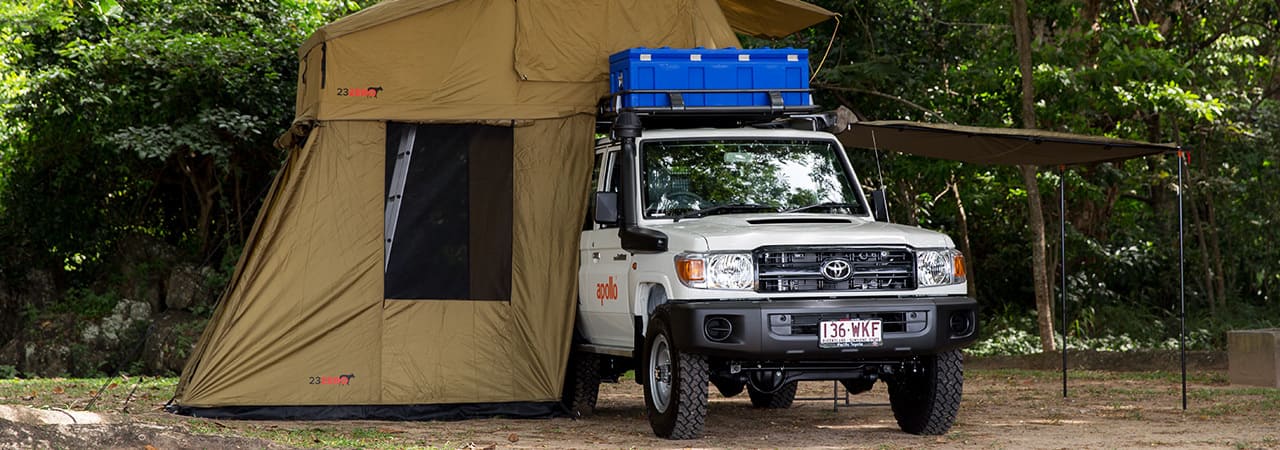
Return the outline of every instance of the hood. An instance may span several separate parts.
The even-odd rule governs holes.
[[[770,245],[811,245],[834,246],[859,245],[904,245],[919,248],[955,247],[951,238],[945,234],[908,226],[879,222],[855,216],[827,214],[769,214],[718,215],[667,223],[651,224],[646,226],[669,234],[672,243],[702,240],[707,244],[706,250],[747,250]],[[702,251],[703,249],[677,249],[679,250]]]

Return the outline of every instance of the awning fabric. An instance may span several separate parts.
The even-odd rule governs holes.
[[[802,0],[775,0],[771,1],[753,0],[717,0],[725,17],[735,31],[754,36],[772,38],[783,37],[829,19],[837,14]]]
[[[935,158],[983,164],[1023,164],[1047,166],[1075,165],[1115,161],[1178,151],[1179,147],[1173,144],[1158,144],[1111,138],[1031,129],[995,128],[899,121],[852,122],[847,130],[837,135],[846,148],[880,149]]]

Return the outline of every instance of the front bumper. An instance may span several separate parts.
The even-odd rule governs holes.
[[[683,351],[720,358],[747,361],[838,361],[877,359],[895,359],[934,354],[966,346],[977,339],[977,302],[970,297],[916,297],[782,300],[774,301],[672,301],[663,305],[675,345]],[[872,347],[838,348],[822,348],[818,346],[817,322],[846,318],[881,318],[883,328],[881,345]],[[724,322],[731,324],[728,336],[724,337]],[[708,323],[717,325],[708,333]]]

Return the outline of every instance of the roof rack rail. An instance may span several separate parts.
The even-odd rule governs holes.
[[[784,93],[788,96],[803,95],[808,98],[813,90],[804,88],[776,89],[660,89],[624,90],[612,93],[600,101],[597,117],[597,132],[607,132],[614,118],[622,111],[636,112],[646,128],[738,127],[767,122],[795,115],[813,114],[820,108],[810,103],[789,105],[784,103]],[[767,105],[759,101],[760,96],[767,98]],[[751,100],[740,100],[744,95]]]

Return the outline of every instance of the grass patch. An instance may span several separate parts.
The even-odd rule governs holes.
[[[1069,381],[1157,381],[1175,383],[1181,383],[1181,373],[1164,371],[1142,371],[1138,372],[1122,371],[1068,370]],[[1061,380],[1062,375],[1061,371],[1045,370],[1011,369],[985,369],[979,370],[971,369],[965,371],[967,376],[972,376],[978,379],[1031,379],[1037,381]],[[1226,373],[1219,371],[1206,371],[1202,372],[1188,372],[1188,383],[1216,385],[1224,385],[1228,383]]]
[[[150,410],[155,404],[166,402],[172,397],[177,383],[177,377],[105,377],[101,378],[60,378],[6,379],[0,380],[0,404],[16,404],[47,408],[57,408],[96,411],[120,411],[127,405],[130,411]]]
[[[1280,411],[1280,390],[1269,388],[1248,387],[1250,388],[1222,388],[1195,395],[1195,397],[1219,401],[1208,407],[1197,409],[1196,413],[1205,417],[1215,417],[1246,414],[1250,412],[1265,411]],[[1232,397],[1225,401],[1224,397]]]
[[[298,430],[265,430],[261,427],[260,430],[242,430],[238,432],[239,436],[257,437],[287,445],[312,449],[369,449],[457,449],[457,445],[440,447],[426,444],[426,442],[409,442],[400,437],[397,433],[380,430],[376,428],[352,428],[352,430],[337,430],[337,428],[298,428]]]
[[[419,449],[442,450],[464,449],[479,444],[479,442],[461,441],[446,441],[442,444],[430,444],[434,436],[409,436],[403,431],[392,428],[372,427],[343,428],[337,427],[317,427],[295,428],[272,425],[264,426],[257,424],[242,424],[242,426],[231,426],[218,422],[201,419],[187,419],[186,424],[187,431],[197,435],[251,437],[275,442],[280,444],[308,449]],[[471,439],[471,432],[466,432],[452,438]]]

